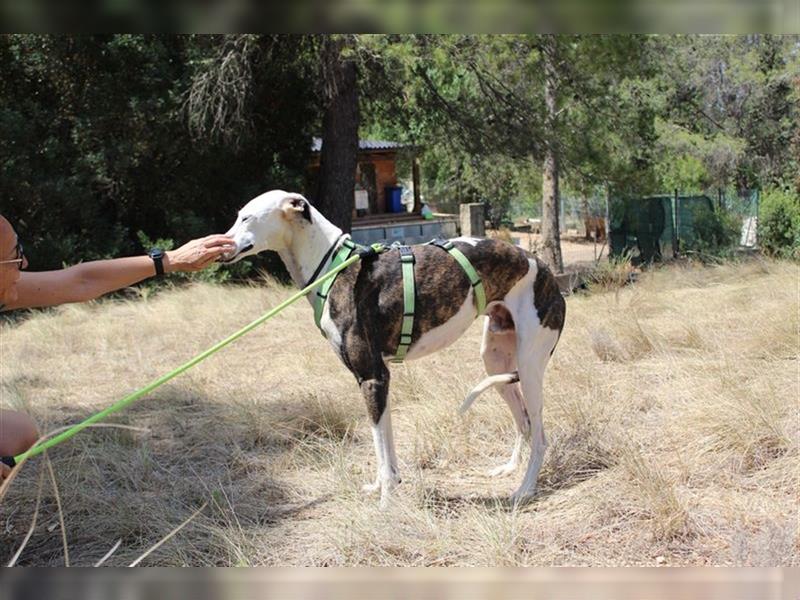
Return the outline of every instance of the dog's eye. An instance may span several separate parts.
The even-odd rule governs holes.
[[[242,222],[245,223],[251,220],[252,220],[252,215],[248,215],[243,217],[242,218]]]

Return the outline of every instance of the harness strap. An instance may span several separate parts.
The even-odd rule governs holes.
[[[415,275],[414,271],[415,259],[412,250],[409,246],[399,246],[403,281],[404,299],[404,310],[399,342],[395,356],[391,361],[394,362],[402,362],[404,359],[411,344],[415,312]]]
[[[338,245],[339,240],[346,234],[342,234],[329,248],[326,252],[312,275],[306,284],[307,286],[314,282],[318,277],[337,245]]]
[[[321,320],[324,307],[327,297],[332,286],[339,274],[325,281],[315,294],[313,303],[314,307],[314,315],[316,326],[324,333],[321,327]],[[334,257],[328,270],[333,270],[344,262],[351,256],[358,246],[349,239],[345,239],[341,246]]]
[[[464,271],[467,276],[474,291],[474,297],[478,316],[484,313],[486,306],[486,300],[484,287],[481,279],[477,272],[464,254],[454,246],[452,242],[448,240],[436,239],[429,243],[445,250],[457,261]]]

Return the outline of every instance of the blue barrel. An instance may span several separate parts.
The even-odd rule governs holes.
[[[387,212],[398,213],[403,212],[405,208],[401,201],[402,187],[398,186],[385,186],[385,195]]]

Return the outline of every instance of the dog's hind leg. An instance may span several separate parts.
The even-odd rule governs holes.
[[[559,332],[539,325],[535,317],[529,321],[518,324],[517,333],[518,337],[517,341],[520,383],[531,426],[530,440],[531,452],[525,475],[521,484],[511,498],[516,502],[522,501],[531,497],[535,494],[538,476],[543,460],[547,445],[543,427],[542,413],[543,403],[543,382],[545,370],[551,354],[558,340]]]
[[[382,362],[375,376],[360,380],[360,385],[371,421],[372,430],[377,466],[376,478],[374,483],[363,486],[364,491],[371,492],[381,490],[381,506],[387,506],[393,488],[400,483],[398,472],[388,400],[389,371]]]
[[[481,354],[487,374],[491,375],[514,372],[517,368],[516,337],[513,320],[508,310],[501,304],[495,304],[489,308],[484,325],[484,331],[481,346]],[[498,392],[506,402],[512,414],[516,427],[516,436],[511,456],[506,463],[495,468],[488,473],[492,476],[501,476],[510,474],[517,469],[520,463],[521,453],[530,432],[530,423],[518,382],[497,386]]]
[[[517,503],[534,495],[547,444],[544,432],[542,416],[543,400],[543,382],[546,367],[557,344],[564,325],[566,306],[555,278],[547,267],[538,260],[529,260],[535,279],[532,286],[524,285],[518,288],[513,298],[507,301],[516,325],[518,373],[525,404],[531,425],[531,453],[523,481],[512,497]]]

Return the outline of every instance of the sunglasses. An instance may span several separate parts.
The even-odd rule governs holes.
[[[18,240],[14,251],[17,258],[5,260],[0,260],[0,264],[6,264],[15,263],[19,264],[21,270],[23,264],[25,260],[23,248],[21,243]]]

